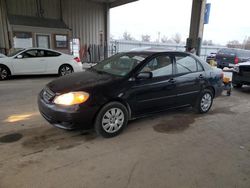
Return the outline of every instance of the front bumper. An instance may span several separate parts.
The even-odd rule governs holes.
[[[249,76],[245,76],[237,73],[235,72],[233,73],[232,82],[234,84],[241,84],[250,85],[250,73]]]
[[[57,105],[51,102],[46,102],[43,98],[42,94],[39,94],[38,99],[38,104],[39,110],[42,116],[50,123],[55,126],[59,128],[70,130],[78,128],[84,129],[88,129],[93,127],[93,124],[96,112],[97,112],[97,108],[93,107],[77,105],[69,106],[65,106]]]

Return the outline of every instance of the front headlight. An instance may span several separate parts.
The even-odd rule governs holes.
[[[56,97],[55,96],[54,103],[56,104],[65,105],[67,106],[72,105],[79,104],[83,103],[88,100],[89,96],[89,94],[85,92],[68,92],[70,93],[63,94]]]

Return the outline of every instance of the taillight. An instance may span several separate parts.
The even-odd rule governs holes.
[[[234,63],[237,64],[239,63],[239,58],[237,57],[235,57]]]
[[[74,59],[77,63],[81,63],[81,61],[79,57],[75,57]]]

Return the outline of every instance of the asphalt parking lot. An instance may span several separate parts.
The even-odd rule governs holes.
[[[122,134],[115,138],[107,139],[96,136],[94,132],[74,131],[68,132],[52,127],[39,114],[36,103],[37,94],[45,84],[56,77],[21,77],[1,82],[0,83],[0,187],[84,187],[88,188],[133,187],[191,188],[195,187],[220,188],[250,188],[250,104],[249,100],[250,92],[250,87],[244,87],[239,90],[233,90],[230,98],[224,95],[216,99],[212,108],[208,114],[198,115],[189,109],[184,109],[158,114],[154,116],[131,121]]]

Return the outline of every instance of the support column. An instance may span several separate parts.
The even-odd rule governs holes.
[[[0,46],[1,50],[4,50],[6,54],[8,49],[9,51],[10,46],[9,45],[8,28],[7,17],[7,12],[6,1],[4,0],[0,0]]]
[[[105,20],[104,25],[105,23],[104,30],[105,28],[104,35],[104,58],[107,58],[108,57],[108,53],[110,40],[110,6],[107,2],[105,10]]]
[[[189,38],[187,38],[186,45],[186,51],[190,51],[194,49],[195,50],[197,55],[200,55],[200,50],[203,36],[204,24],[205,6],[206,8],[206,0],[193,0],[192,8],[191,21],[190,25]]]

